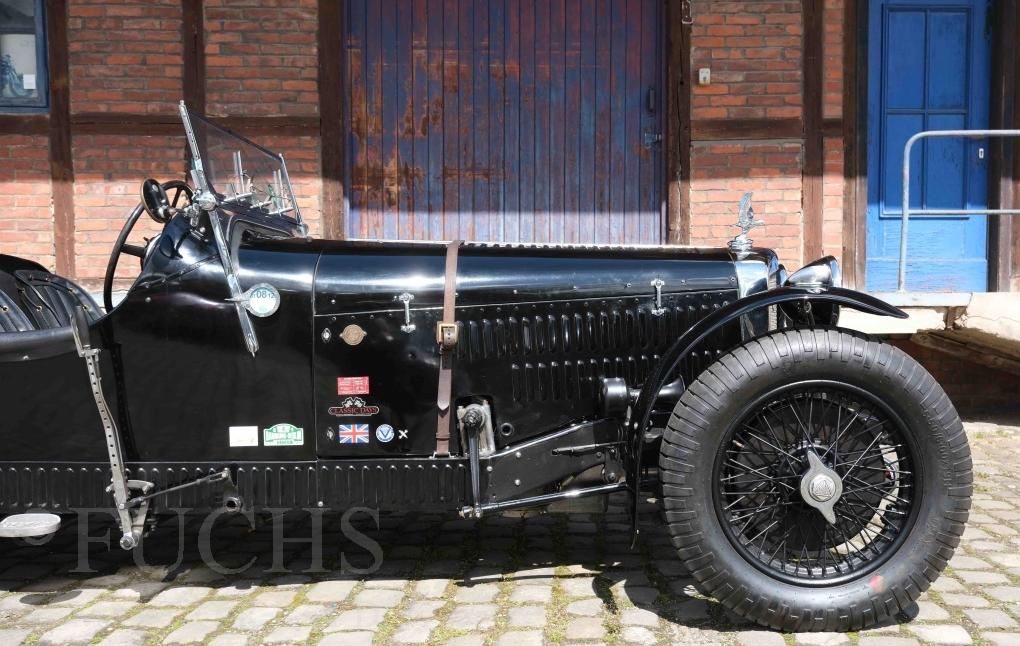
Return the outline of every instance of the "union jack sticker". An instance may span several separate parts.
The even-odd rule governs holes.
[[[337,438],[340,444],[369,444],[369,425],[365,424],[351,424],[349,425],[341,425],[338,427]]]

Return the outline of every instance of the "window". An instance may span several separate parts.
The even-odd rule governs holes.
[[[46,61],[45,24],[43,5],[44,0],[0,0],[0,112],[25,112],[46,110],[48,102],[48,91]]]

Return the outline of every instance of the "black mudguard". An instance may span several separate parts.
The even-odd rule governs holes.
[[[642,386],[640,392],[630,416],[631,426],[627,431],[632,445],[629,474],[630,487],[632,498],[632,529],[635,540],[637,533],[637,499],[640,483],[643,430],[647,428],[658,393],[683,359],[712,333],[745,315],[770,306],[786,303],[807,302],[847,307],[867,313],[903,319],[909,316],[902,310],[870,295],[845,288],[833,287],[823,289],[786,286],[751,295],[722,307],[699,321],[680,336],[664,354]]]

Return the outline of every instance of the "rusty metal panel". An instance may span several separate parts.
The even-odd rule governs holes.
[[[661,132],[661,0],[348,0],[343,40],[345,80],[347,235],[353,238],[449,239],[540,242],[657,243],[664,239],[661,144],[648,142]]]

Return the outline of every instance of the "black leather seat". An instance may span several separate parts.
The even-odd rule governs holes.
[[[0,291],[0,334],[10,332],[22,332],[35,329],[32,322],[16,301],[3,291]]]
[[[16,282],[22,306],[37,330],[70,327],[74,308],[83,307],[91,322],[102,316],[102,311],[88,292],[73,282],[60,276],[44,271],[22,269],[14,272]]]

